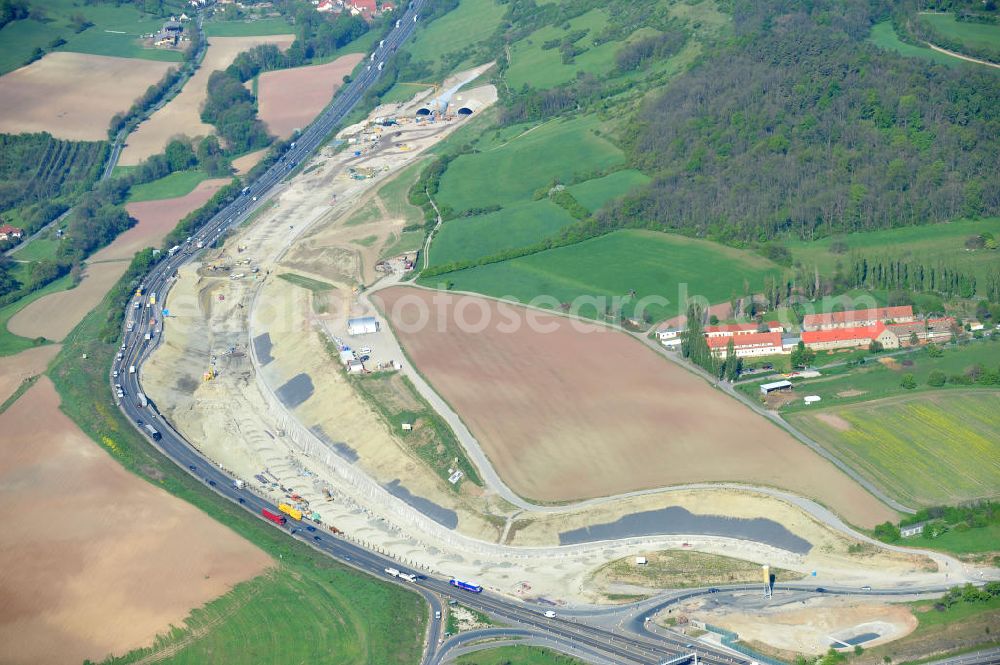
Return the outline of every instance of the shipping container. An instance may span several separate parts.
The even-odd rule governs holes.
[[[302,518],[302,512],[288,504],[281,503],[277,506],[279,510],[295,520],[300,521]]]

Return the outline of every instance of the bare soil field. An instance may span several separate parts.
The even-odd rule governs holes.
[[[249,172],[266,154],[269,148],[265,148],[243,155],[235,159],[231,162],[237,176],[241,176]]]
[[[103,297],[125,271],[134,253],[143,248],[159,244],[162,239],[184,216],[201,206],[222,186],[227,183],[226,178],[202,181],[192,192],[182,197],[128,204],[127,211],[139,222],[109,245],[89,258],[81,283],[72,289],[47,295],[35,301],[14,315],[8,322],[8,331],[30,339],[41,336],[51,340],[61,341]]]
[[[158,246],[166,235],[188,214],[204,205],[220,188],[228,183],[228,179],[220,178],[201,181],[194,190],[185,196],[167,199],[131,203],[126,206],[128,213],[137,220],[137,224],[118,237],[112,244],[93,255],[91,262],[97,262],[118,259],[130,259],[138,251],[144,248]]]
[[[149,86],[157,82],[170,67],[171,63],[140,59],[112,57],[68,52],[55,52],[0,78],[0,133],[47,132],[59,138],[75,140],[106,140],[109,123],[114,113],[126,111]]]
[[[24,380],[43,372],[60,349],[60,345],[48,345],[28,349],[12,356],[0,357],[0,404],[14,393]]]
[[[215,128],[201,121],[200,112],[207,95],[207,83],[212,72],[227,68],[239,53],[259,44],[272,43],[284,49],[294,41],[294,35],[275,35],[247,37],[209,37],[209,46],[201,66],[177,96],[136,129],[129,137],[118,163],[124,166],[135,165],[150,156],[162,152],[172,136],[183,134],[191,137],[211,135]]]
[[[49,340],[60,341],[90,312],[127,269],[128,261],[123,260],[98,263],[89,263],[85,266],[82,280],[75,288],[50,294],[38,299],[22,309],[8,321],[8,330],[14,334],[29,338],[44,337]]]
[[[604,327],[471,296],[395,286],[372,295],[390,320],[411,360],[463,418],[502,477],[518,494],[538,500],[560,502],[699,481],[734,481],[776,486],[819,499],[856,524],[870,526],[893,517],[889,510],[841,472],[786,433],[670,363],[658,358],[639,341]]]
[[[59,397],[45,376],[0,418],[0,491],[5,509],[4,540],[0,552],[0,588],[4,589],[4,602],[0,608],[0,662],[18,664],[82,662],[150,644],[156,635],[181,622],[191,610],[228,591],[234,584],[262,573],[272,562],[268,556],[201,512],[127,472],[94,444],[58,408]]]
[[[344,76],[350,74],[358,63],[365,57],[361,52],[342,56],[326,64],[267,72],[260,75],[258,81],[258,115],[267,125],[270,133],[283,139],[289,137],[294,130],[306,127],[331,100],[334,94],[343,83]]]

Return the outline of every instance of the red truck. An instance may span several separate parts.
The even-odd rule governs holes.
[[[267,519],[277,524],[282,525],[286,524],[286,518],[282,515],[274,513],[266,509],[262,509],[261,514]]]

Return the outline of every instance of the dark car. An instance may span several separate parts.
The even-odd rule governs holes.
[[[239,504],[243,504],[245,503],[245,499],[242,497],[238,498],[238,500]]]
[[[320,535],[317,535],[313,537],[315,541],[319,541],[321,540],[321,536]]]
[[[816,593],[825,593],[826,591],[826,589],[822,587],[817,587],[815,590]]]
[[[717,593],[721,590],[719,588],[711,587],[713,588],[709,588],[709,592],[712,593]]]
[[[210,486],[216,486],[216,482],[213,480],[209,480],[208,482]]]
[[[306,529],[311,532],[313,532],[316,530],[314,526],[308,525],[307,525]]]
[[[196,467],[193,465],[189,465],[189,470],[194,471],[196,470]]]

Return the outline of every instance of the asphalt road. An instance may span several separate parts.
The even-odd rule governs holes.
[[[710,589],[690,590],[623,607],[585,608],[561,612],[554,619],[543,616],[547,606],[537,606],[488,593],[470,593],[452,586],[447,579],[425,575],[316,525],[292,520],[280,527],[293,537],[355,569],[412,588],[429,602],[431,614],[423,663],[433,665],[454,648],[466,647],[469,637],[454,637],[440,647],[442,626],[435,613],[443,613],[441,599],[452,599],[516,627],[506,631],[573,648],[577,654],[595,662],[657,664],[692,651],[686,638],[670,633],[654,634],[646,631],[644,617],[659,608],[699,594],[711,593]],[[284,157],[247,188],[247,192],[215,216],[174,254],[157,265],[144,282],[146,296],[137,296],[129,303],[127,316],[136,322],[132,330],[125,332],[120,356],[113,368],[120,373],[110,382],[121,384],[124,394],[118,405],[147,437],[141,423],[159,432],[153,443],[170,459],[219,494],[261,518],[262,510],[277,512],[276,504],[234,485],[233,479],[210,462],[156,413],[154,405],[142,406],[138,371],[131,373],[129,367],[139,368],[158,342],[162,303],[178,268],[192,257],[199,242],[209,246],[228,229],[242,222],[275,191],[276,185],[322,143],[336,125],[346,117],[380,73],[377,66],[412,33],[415,17],[426,0],[414,1],[363,74],[342,89],[337,98],[297,140]],[[699,659],[714,665],[750,665],[748,659],[699,644]],[[413,583],[387,576],[385,569],[391,567],[418,577]],[[829,593],[861,593],[856,590],[830,589]],[[917,589],[906,589],[887,593],[914,594]],[[156,292],[157,304],[150,306],[148,297]],[[144,338],[147,332],[153,332],[151,341]],[[962,661],[966,665],[985,661]]]

